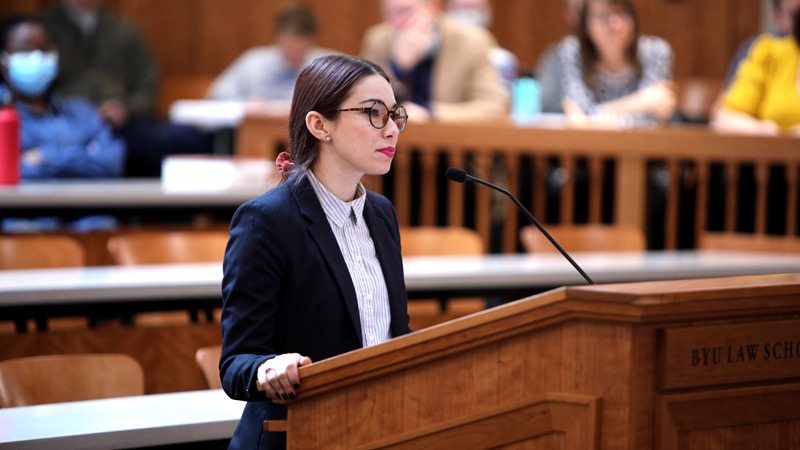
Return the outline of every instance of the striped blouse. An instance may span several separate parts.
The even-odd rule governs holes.
[[[366,190],[360,182],[357,188],[355,199],[350,202],[342,201],[324,187],[311,171],[308,171],[308,178],[322,206],[342,254],[353,283],[357,297],[362,331],[362,339],[363,347],[373,346],[387,341],[391,338],[390,325],[391,319],[387,287],[371,236],[363,217],[363,212],[366,199]]]

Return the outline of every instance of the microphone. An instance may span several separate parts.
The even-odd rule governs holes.
[[[525,207],[508,191],[500,187],[480,179],[471,176],[464,170],[452,167],[449,167],[446,171],[446,176],[449,180],[461,183],[468,181],[484,185],[490,188],[501,192],[509,197],[523,214],[540,230],[543,234],[585,279],[588,283],[592,285],[596,284],[570,256],[545,229]]]

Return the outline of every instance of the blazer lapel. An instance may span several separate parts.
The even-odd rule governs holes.
[[[309,233],[320,249],[322,255],[338,286],[345,301],[345,305],[360,342],[362,331],[356,293],[350,275],[338,244],[322,207],[309,181],[305,177],[295,182],[292,190],[301,212],[310,222],[308,229]]]
[[[395,337],[408,333],[407,320],[407,297],[404,280],[402,258],[398,258],[400,251],[394,237],[391,226],[382,218],[377,215],[371,203],[368,195],[364,210],[364,217],[370,232],[386,283],[389,299],[391,318],[391,335]]]

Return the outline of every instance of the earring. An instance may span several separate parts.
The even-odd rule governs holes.
[[[325,139],[326,142],[330,142],[331,141],[331,137],[330,136],[326,136]]]

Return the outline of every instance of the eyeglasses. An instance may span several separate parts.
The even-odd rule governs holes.
[[[591,14],[589,15],[590,19],[594,20],[604,25],[608,25],[611,21],[612,17],[623,21],[627,21],[632,19],[631,13],[627,11],[617,11],[615,12],[607,13]]]
[[[408,116],[404,106],[398,106],[391,110],[383,102],[375,102],[370,107],[340,108],[336,111],[356,111],[366,113],[369,117],[370,122],[373,127],[377,129],[381,129],[385,127],[390,117],[394,122],[401,133],[406,125]]]

